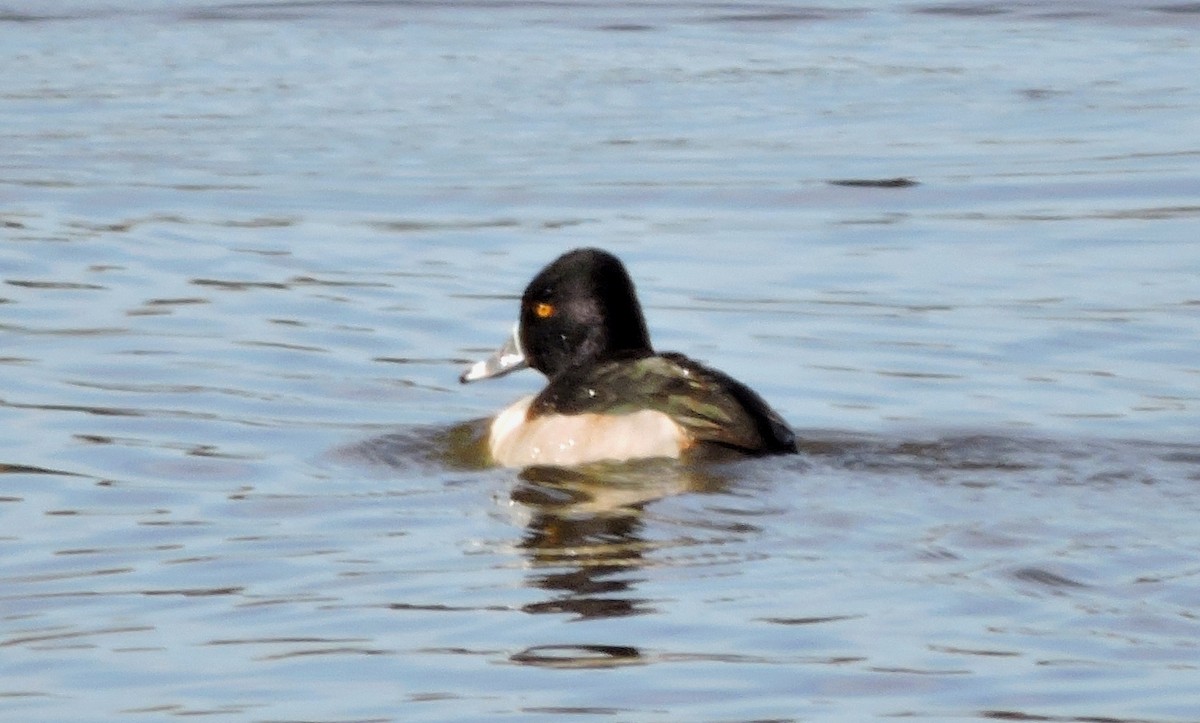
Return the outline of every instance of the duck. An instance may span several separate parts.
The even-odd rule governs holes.
[[[746,384],[677,352],[655,352],[632,279],[621,261],[613,254],[598,248],[580,248],[562,254],[535,275],[522,294],[518,319],[509,337],[491,356],[468,366],[459,378],[463,384],[498,377],[529,367],[543,374],[549,381],[539,393],[521,398],[495,416],[487,427],[485,443],[492,462],[504,467],[567,466],[657,458],[679,459],[795,453],[797,449],[795,434],[783,418]]]

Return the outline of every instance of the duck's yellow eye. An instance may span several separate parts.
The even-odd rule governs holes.
[[[533,308],[534,314],[539,318],[544,319],[552,316],[555,312],[555,307],[551,304],[544,302],[536,303]]]

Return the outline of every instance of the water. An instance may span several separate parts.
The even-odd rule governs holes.
[[[1200,468],[1198,383],[1200,160],[1200,14],[1191,3],[925,4],[152,2],[7,2],[0,15],[0,399],[0,718],[7,721],[223,719],[262,721],[562,720],[678,721],[930,719],[1193,721],[1200,717]],[[481,467],[471,444],[480,419],[540,384],[534,373],[460,388],[460,367],[501,341],[527,278],[563,249],[598,244],[621,255],[639,285],[656,345],[689,353],[750,383],[799,429],[803,455],[697,469],[658,464],[592,471],[510,471]]]

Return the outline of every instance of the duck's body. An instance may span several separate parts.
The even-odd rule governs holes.
[[[488,450],[494,462],[507,467],[523,467],[537,465],[572,466],[607,460],[626,460],[661,457],[678,458],[690,444],[682,428],[667,415],[653,410],[643,409],[624,414],[594,413],[532,415],[529,410],[535,397],[529,396],[519,400],[496,416],[489,429]]]
[[[633,286],[619,259],[596,249],[581,249],[565,254],[540,272],[524,292],[520,320],[511,340],[490,359],[472,366],[461,378],[465,382],[502,374],[529,365],[548,375],[549,385],[537,396],[524,398],[500,413],[490,424],[487,443],[492,459],[504,466],[554,465],[567,466],[599,461],[681,456],[711,448],[755,454],[796,452],[795,437],[784,421],[752,390],[728,376],[676,353],[653,352]]]

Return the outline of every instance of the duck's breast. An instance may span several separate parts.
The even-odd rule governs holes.
[[[618,415],[593,413],[575,414],[551,414],[529,417],[528,410],[533,397],[526,397],[501,412],[492,423],[489,439],[489,450],[494,460],[501,465],[512,467],[539,465],[569,466],[607,460],[626,460],[660,457],[678,458],[689,442],[682,428],[663,412],[644,410]]]

